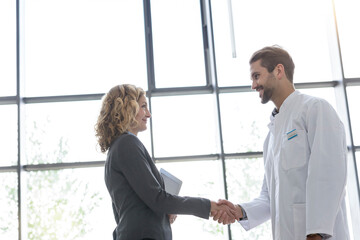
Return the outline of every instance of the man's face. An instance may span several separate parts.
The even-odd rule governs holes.
[[[274,89],[274,85],[276,81],[276,79],[273,73],[269,73],[267,69],[266,68],[261,66],[261,60],[258,60],[250,65],[251,78],[252,82],[252,89],[257,91],[258,93],[259,91],[259,96],[261,99],[261,103],[265,104],[266,103],[270,100],[272,100]]]

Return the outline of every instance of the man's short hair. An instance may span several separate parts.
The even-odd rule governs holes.
[[[251,64],[256,61],[261,60],[261,66],[267,68],[268,72],[272,72],[278,64],[282,64],[284,66],[285,72],[286,75],[290,82],[293,83],[293,78],[295,65],[291,57],[288,52],[281,48],[280,46],[274,45],[275,46],[271,46],[265,47],[255,52],[250,59],[249,63]]]

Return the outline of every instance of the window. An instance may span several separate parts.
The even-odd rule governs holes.
[[[155,85],[159,88],[175,87],[200,86],[206,84],[204,58],[204,52],[203,48],[201,14],[199,1],[186,0],[178,1],[174,0],[162,1],[151,1],[151,9],[154,49]]]
[[[27,239],[110,239],[115,228],[115,220],[112,214],[111,201],[103,181],[103,168],[86,168],[84,169],[76,169],[41,171],[32,171],[27,174],[27,210],[28,230]]]
[[[161,97],[152,98],[152,116],[153,124],[154,146],[154,153],[156,157],[182,156],[193,155],[213,154],[218,152],[219,148],[216,137],[217,136],[216,125],[216,115],[214,105],[214,100],[213,95],[202,95],[183,96]]]
[[[0,117],[1,115],[0,122],[0,144],[1,148],[7,151],[1,151],[0,156],[1,162],[0,160],[0,165],[4,166],[17,165],[17,160],[18,154],[17,149],[18,145],[17,144],[17,109],[16,105],[0,105]]]
[[[264,171],[264,166],[263,159],[253,158],[249,159],[232,159],[226,160],[226,171],[228,186],[228,193],[230,201],[238,203],[250,201],[255,198],[259,196],[261,189],[263,181]],[[241,227],[239,223],[236,223],[231,226],[232,235],[233,239],[260,239],[264,240],[267,239],[271,239],[271,225],[269,220],[268,222],[250,231],[246,231]]]
[[[201,161],[179,162],[158,163],[157,165],[158,169],[163,168],[171,173],[183,181],[182,187],[180,191],[179,195],[184,196],[190,196],[207,198],[216,202],[220,198],[224,198],[224,193],[222,175],[222,170],[221,161],[212,161]],[[200,239],[223,240],[227,239],[227,227],[219,224],[211,219],[207,220],[192,216],[182,215],[179,214],[175,222],[172,226],[173,234],[174,239]]]
[[[359,93],[360,89],[359,85],[356,87],[348,87],[347,89],[348,93],[349,105],[350,116],[352,131],[353,136],[354,144],[358,146],[360,145],[360,110],[358,104],[360,101]]]
[[[343,64],[344,64],[344,73],[346,78],[360,78],[360,70],[356,61],[353,60],[357,59],[360,53],[360,47],[358,43],[360,42],[360,31],[355,30],[357,25],[360,21],[360,17],[358,13],[358,9],[360,9],[360,2],[356,0],[337,0],[335,1],[337,20],[338,18],[338,25]]]
[[[0,69],[1,67],[0,76],[0,96],[6,96],[15,95],[16,89],[16,7],[16,1],[8,0],[2,0],[0,3],[0,30],[1,34],[0,43]]]
[[[218,81],[220,86],[226,86],[249,85],[250,74],[248,62],[253,52],[262,48],[262,47],[276,44],[281,46],[290,52],[296,65],[295,71],[294,82],[308,82],[329,81],[331,78],[331,68],[329,58],[329,48],[327,42],[327,24],[324,19],[329,9],[329,2],[323,1],[295,1],[275,0],[271,1],[261,0],[256,0],[244,3],[243,1],[235,0],[232,1],[232,10],[229,10],[228,5],[220,0],[211,0],[214,29],[215,50],[217,67]],[[231,33],[232,28],[228,21],[233,20],[233,36]],[[232,48],[232,36],[234,40],[234,48]],[[315,65],[316,71],[311,70]]]
[[[9,172],[7,173],[0,173],[0,180],[2,184],[2,190],[0,193],[0,203],[2,207],[0,209],[0,239],[18,239],[18,214],[17,204],[18,198],[17,175],[15,172]]]
[[[78,102],[43,103],[35,104],[28,104],[26,107],[26,148],[27,164],[51,163],[72,162],[98,161],[103,160],[104,156],[97,147],[94,128],[100,109],[100,101],[82,101]]]
[[[85,0],[39,0],[26,2],[25,7],[25,32],[26,36],[25,47],[26,96],[34,96],[65,95],[107,92],[110,88],[117,84],[130,82],[140,86],[146,87],[146,72],[144,26],[142,3],[138,1],[122,1],[100,0],[89,1]]]
[[[356,153],[356,158],[357,162],[356,160],[357,167],[357,171],[358,175],[357,173],[358,179],[360,182],[360,160],[359,162],[360,156],[360,151],[359,151],[357,152]]]
[[[305,94],[306,94],[318,97],[324,99],[331,104],[334,109],[336,110],[337,107],[336,102],[334,89],[330,88],[313,88],[309,89],[300,89],[299,91]]]
[[[262,152],[263,143],[268,132],[267,124],[269,123],[270,115],[275,106],[271,103],[266,104],[262,104],[257,92],[253,92],[251,93],[228,93],[220,95],[222,129],[223,133],[224,149],[225,153],[256,152]]]

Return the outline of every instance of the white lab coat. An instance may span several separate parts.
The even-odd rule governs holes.
[[[278,240],[305,240],[307,235],[313,233],[323,233],[331,236],[330,240],[348,240],[349,236],[344,196],[347,173],[346,151],[347,151],[344,127],[332,106],[324,100],[299,93],[295,91],[283,102],[279,112],[275,117],[271,116],[268,135],[264,143],[264,160],[265,172],[262,189],[259,197],[248,203],[241,203],[249,220],[239,221],[247,231],[271,218],[273,239]]]

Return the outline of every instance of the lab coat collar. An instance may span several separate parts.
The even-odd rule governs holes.
[[[280,107],[280,110],[278,114],[274,115],[273,116],[273,112],[271,113],[270,118],[270,122],[268,125],[269,130],[273,133],[274,121],[277,115],[278,116],[283,116],[293,104],[292,104],[295,100],[296,96],[299,96],[300,94],[300,92],[296,90],[290,94],[284,101]]]
[[[296,96],[299,96],[300,94],[300,92],[296,90],[290,94],[284,101],[280,107],[279,112],[279,114],[286,112],[292,105],[292,104],[295,100]]]

